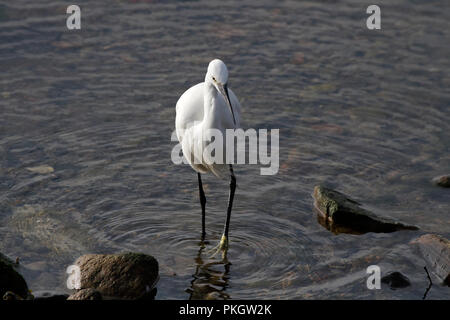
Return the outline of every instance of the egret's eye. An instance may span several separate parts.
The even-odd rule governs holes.
[[[212,77],[213,81],[216,81],[215,77]]]

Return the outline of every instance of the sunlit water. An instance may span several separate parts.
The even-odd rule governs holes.
[[[368,31],[365,25],[367,1],[253,1],[214,2],[210,1],[92,1],[82,4],[82,31],[67,31],[65,4],[59,1],[17,1],[1,2],[0,8],[0,251],[12,257],[21,257],[22,271],[31,289],[65,291],[65,268],[84,253],[112,253],[130,250],[151,254],[159,260],[160,270],[157,299],[218,298],[330,299],[421,299],[428,285],[423,260],[408,242],[427,231],[450,237],[449,213],[450,193],[429,183],[432,177],[450,172],[450,60],[450,7],[447,1],[377,1],[382,10],[382,30]],[[241,100],[245,128],[280,128],[280,170],[276,176],[260,176],[258,166],[236,166],[237,190],[231,222],[230,247],[227,264],[204,253],[215,245],[221,236],[228,194],[228,182],[204,176],[207,201],[207,248],[200,246],[201,218],[196,176],[190,167],[173,165],[169,156],[175,143],[170,141],[177,98],[190,86],[203,80],[208,62],[217,56],[225,61],[230,71],[229,85]],[[312,188],[322,182],[353,197],[378,214],[420,226],[421,231],[405,231],[388,234],[336,235],[321,227],[312,208]],[[380,265],[382,274],[399,270],[411,280],[412,286],[398,290],[367,290],[365,269],[372,264]],[[450,290],[434,284],[427,298],[450,299]],[[43,174],[31,172],[26,168],[49,165],[55,172]]]

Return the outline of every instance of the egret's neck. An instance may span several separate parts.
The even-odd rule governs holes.
[[[213,104],[217,94],[217,90],[211,82],[205,81],[204,94],[204,116],[203,121],[205,122],[211,119],[212,114],[212,110]]]

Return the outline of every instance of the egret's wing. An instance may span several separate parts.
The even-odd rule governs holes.
[[[204,105],[204,83],[200,83],[186,90],[177,102],[176,107],[176,127],[178,140],[181,142],[183,137],[183,131],[192,126],[196,122],[203,121]]]

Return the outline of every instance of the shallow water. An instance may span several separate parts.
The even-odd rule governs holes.
[[[154,255],[161,265],[157,299],[220,298],[305,299],[421,299],[428,285],[423,259],[407,243],[426,231],[450,237],[449,213],[450,193],[429,183],[432,177],[450,172],[450,71],[450,4],[445,1],[378,1],[382,14],[382,30],[368,31],[365,25],[367,2],[363,1],[252,1],[113,1],[92,1],[82,5],[82,31],[67,31],[65,5],[58,1],[1,1],[0,5],[0,251],[12,257],[20,256],[24,275],[32,290],[65,290],[65,268],[82,254],[138,251]],[[259,166],[235,166],[238,186],[231,222],[230,247],[227,263],[204,253],[219,240],[225,218],[228,183],[207,175],[203,178],[207,200],[207,248],[200,246],[201,217],[196,176],[188,166],[174,166],[170,158],[176,101],[186,88],[203,80],[208,61],[217,56],[225,61],[230,71],[230,86],[243,104],[244,128],[280,128],[280,172],[274,176],[259,176]],[[324,183],[354,198],[378,214],[420,226],[421,231],[355,235],[331,233],[319,224],[312,205],[313,186]],[[367,290],[365,269],[372,264],[381,266],[382,275],[395,270],[407,275],[413,285],[402,290]],[[450,299],[449,289],[434,284],[427,298]],[[36,173],[26,169],[43,165],[52,166],[53,172]]]

